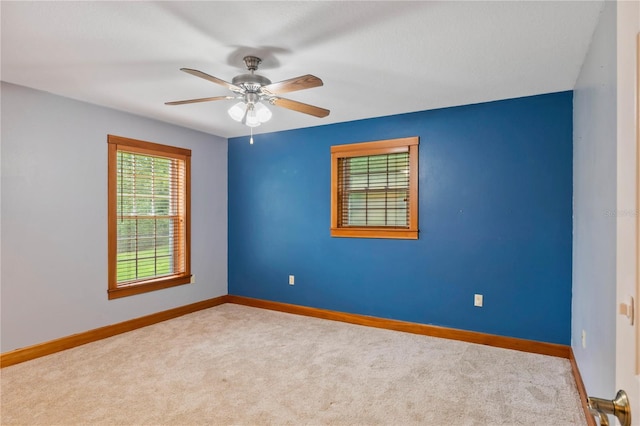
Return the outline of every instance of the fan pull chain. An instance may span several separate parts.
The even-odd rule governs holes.
[[[251,134],[250,139],[250,144],[253,144],[254,143],[253,136],[253,129],[251,126],[250,131]]]

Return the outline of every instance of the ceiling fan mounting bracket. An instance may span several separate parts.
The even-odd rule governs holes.
[[[245,56],[243,59],[248,70],[253,72],[257,70],[258,69],[258,65],[262,62],[261,59],[255,56],[251,56],[249,55],[250,56]]]
[[[261,63],[261,59],[255,56],[245,56],[243,59],[247,68],[250,72],[250,74],[244,74],[233,77],[232,82],[234,85],[242,87],[247,93],[255,93],[259,92],[261,87],[271,84],[271,81],[266,77],[253,73],[258,69],[258,65]]]

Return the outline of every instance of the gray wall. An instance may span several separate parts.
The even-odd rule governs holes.
[[[580,73],[574,92],[574,208],[573,255],[572,347],[589,395],[615,395],[616,277],[616,125],[616,2],[606,2],[605,7]],[[582,347],[581,338],[582,330],[586,331],[586,348]]]
[[[227,294],[227,140],[222,138],[2,82],[1,203],[1,352],[7,351],[203,300]],[[192,149],[192,270],[197,283],[109,301],[107,295],[107,133]]]

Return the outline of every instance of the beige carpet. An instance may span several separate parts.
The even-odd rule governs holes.
[[[229,304],[206,310],[1,370],[1,424],[47,425],[94,424],[122,425],[139,424],[222,425],[226,424],[249,425],[271,424],[400,425],[584,425],[585,421],[568,360],[557,358],[286,314]]]

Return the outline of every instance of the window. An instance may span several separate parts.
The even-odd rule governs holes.
[[[331,197],[331,236],[340,237],[418,239],[418,137],[405,138],[336,146],[331,147],[332,170]]]
[[[190,268],[190,150],[109,135],[108,142],[108,293],[109,299],[132,295],[188,283],[191,281]]]

